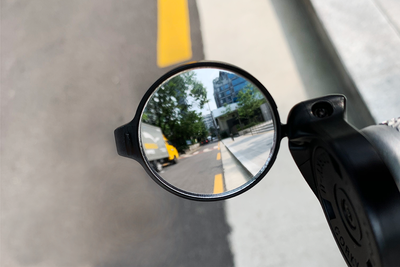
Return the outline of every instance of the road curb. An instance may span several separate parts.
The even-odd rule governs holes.
[[[240,165],[251,175],[249,176],[253,176],[254,178],[254,176],[249,170],[235,155],[229,148],[223,141],[222,139],[221,141],[227,150]]]
[[[315,9],[313,4],[311,0],[302,0],[302,2],[306,12],[309,16],[311,24],[320,39],[322,44],[326,50],[329,57],[332,61],[340,76],[340,78],[346,86],[342,89],[346,90],[346,94],[351,95],[353,99],[357,100],[357,104],[362,111],[358,115],[363,118],[361,119],[369,125],[371,124],[375,124],[375,121],[361,93],[349,71],[342,59],[340,54],[336,48],[324,25]]]

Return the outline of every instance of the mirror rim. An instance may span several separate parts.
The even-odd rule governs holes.
[[[274,100],[265,87],[254,77],[248,72],[233,65],[222,62],[212,61],[201,61],[197,62],[191,62],[177,67],[169,71],[158,79],[145,93],[138,106],[135,116],[131,122],[115,130],[115,134],[118,152],[121,156],[129,157],[139,162],[153,180],[164,189],[174,194],[187,199],[199,201],[214,201],[227,199],[238,195],[245,192],[254,186],[264,178],[274,163],[278,153],[282,137],[282,126],[276,104]],[[276,140],[274,151],[269,158],[268,166],[263,165],[263,168],[249,181],[235,189],[225,192],[217,194],[204,194],[188,192],[177,187],[169,183],[156,172],[150,165],[144,153],[141,143],[141,119],[146,105],[155,91],[165,82],[175,76],[183,72],[203,68],[215,68],[235,73],[250,81],[257,87],[267,100],[273,114],[275,122]]]

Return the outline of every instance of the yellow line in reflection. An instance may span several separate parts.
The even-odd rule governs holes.
[[[190,32],[189,12],[187,0],[158,0],[158,30],[157,53],[157,63],[160,68],[166,67],[183,61],[191,59],[192,55]]]
[[[221,155],[220,151],[217,155],[217,160],[220,160],[221,159]]]
[[[216,176],[215,174],[214,187],[214,192],[212,193],[217,194],[224,192],[223,185],[223,183],[222,174],[217,174]]]

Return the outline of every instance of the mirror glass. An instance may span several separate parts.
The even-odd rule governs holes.
[[[140,123],[140,142],[142,151],[149,165],[166,182],[178,188],[191,193],[211,195],[225,193],[252,182],[267,166],[276,144],[276,122],[270,105],[261,90],[244,77],[226,70],[211,68],[197,68],[182,72],[165,81],[157,88],[149,99],[142,113]]]

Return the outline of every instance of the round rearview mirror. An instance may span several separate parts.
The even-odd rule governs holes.
[[[275,160],[281,137],[280,122],[275,103],[269,93],[256,79],[246,72],[234,66],[213,62],[199,62],[182,66],[166,74],[152,86],[142,101],[135,118],[131,123],[137,131],[137,143],[140,153],[136,158],[146,168],[153,179],[169,191],[184,197],[199,200],[212,200],[228,198],[246,190],[258,182],[267,172]]]

